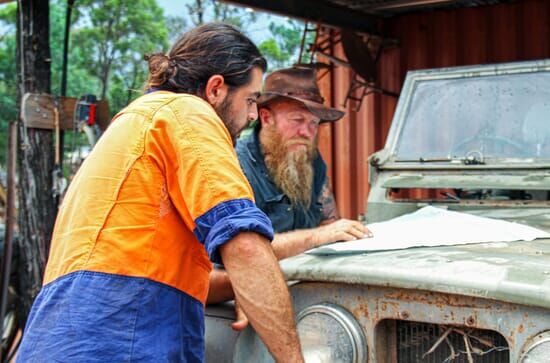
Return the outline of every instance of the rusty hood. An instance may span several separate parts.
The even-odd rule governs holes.
[[[303,254],[281,261],[281,267],[288,280],[331,282],[423,290],[485,298],[513,303],[550,308],[550,239],[538,239],[530,242],[498,242],[439,247],[422,247],[400,250],[342,255],[313,255]]]

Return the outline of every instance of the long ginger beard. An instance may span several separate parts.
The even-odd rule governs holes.
[[[296,138],[284,141],[282,136],[277,130],[275,125],[263,125],[260,134],[260,142],[262,146],[265,159],[266,166],[277,187],[290,199],[292,205],[308,209],[311,203],[311,196],[313,185],[313,159],[316,154],[316,143],[303,138]],[[288,151],[289,146],[296,143],[306,144],[307,148],[301,148],[292,152]]]

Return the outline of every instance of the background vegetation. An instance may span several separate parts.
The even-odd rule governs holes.
[[[166,14],[155,0],[76,0],[73,12],[69,53],[67,96],[78,97],[87,94],[94,94],[100,99],[107,98],[112,115],[141,94],[147,71],[146,63],[143,59],[143,54],[160,51],[168,51],[170,44],[186,30],[202,23],[213,21],[224,21],[235,25],[252,38],[269,61],[270,71],[290,65],[297,61],[303,26],[302,22],[257,13],[251,10],[226,4],[213,0],[187,0],[185,14]],[[0,6],[0,169],[5,165],[8,122],[17,118],[16,99],[16,2]],[[50,42],[51,46],[52,94],[60,95],[65,17],[67,2],[63,0],[50,0]],[[260,16],[263,29],[261,40],[256,39]],[[70,148],[72,143],[68,139],[64,144]],[[249,30],[256,30],[252,35]]]

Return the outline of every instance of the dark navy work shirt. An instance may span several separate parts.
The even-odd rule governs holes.
[[[250,136],[238,141],[236,148],[238,158],[245,175],[253,188],[256,205],[270,218],[275,232],[279,233],[297,229],[304,229],[317,227],[324,218],[320,199],[323,187],[326,180],[326,165],[318,151],[314,161],[314,176],[311,200],[312,202],[309,209],[291,205],[289,198],[275,185],[268,172],[259,140],[259,124]]]

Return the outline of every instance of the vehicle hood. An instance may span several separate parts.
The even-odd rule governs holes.
[[[327,282],[332,282],[424,290],[438,292],[485,298],[513,303],[550,308],[550,239],[538,239],[530,242],[498,242],[438,247],[422,247],[388,251],[343,255],[313,255],[303,254],[281,261],[281,267],[288,280]]]

